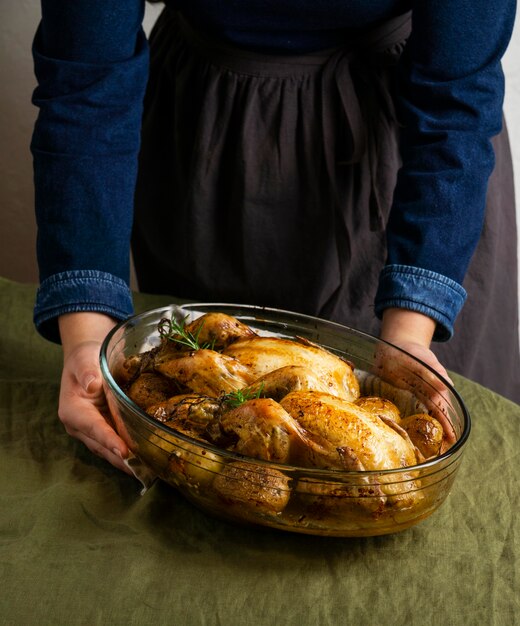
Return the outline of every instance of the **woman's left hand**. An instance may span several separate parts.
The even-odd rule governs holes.
[[[399,348],[428,365],[448,383],[454,385],[447,371],[430,348],[436,322],[427,316],[415,312],[402,309],[388,309],[384,311],[381,332],[381,338]],[[432,374],[424,373],[424,370],[414,373],[418,365],[411,359],[402,353],[396,354],[395,350],[381,343],[376,359],[376,368],[385,380],[392,383],[398,387],[411,388],[416,382],[416,373],[427,380],[432,390],[428,403],[431,412],[442,424],[448,441],[454,441],[454,431],[448,415],[444,393],[448,389],[442,380]]]
[[[453,385],[453,382],[444,366],[440,362],[437,357],[432,351],[432,350],[419,343],[411,341],[399,341],[401,342],[391,341],[392,343],[428,365],[438,373],[443,378]]]
[[[408,352],[431,367],[451,384],[453,384],[446,370],[429,347],[435,330],[436,322],[423,314],[403,309],[391,308],[384,311],[381,332],[381,338],[395,345]]]

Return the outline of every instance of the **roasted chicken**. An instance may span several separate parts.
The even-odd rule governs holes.
[[[351,363],[306,340],[260,336],[235,318],[212,312],[186,325],[173,320],[161,320],[161,344],[143,355],[129,357],[121,369],[121,381],[130,397],[152,417],[195,440],[206,442],[247,458],[294,466],[362,473],[358,487],[329,485],[306,478],[296,490],[313,506],[329,508],[346,496],[350,507],[361,507],[378,515],[385,506],[409,507],[415,496],[401,497],[399,485],[388,484],[383,473],[378,479],[374,472],[410,467],[440,452],[443,440],[443,427],[407,396],[405,405],[414,409],[403,415],[397,404],[400,397],[374,393],[360,397],[360,384]],[[168,466],[184,480],[210,483],[223,500],[234,506],[245,506],[275,515],[287,505],[290,493],[289,479],[280,471],[257,465],[256,474],[246,460],[226,463],[211,452],[205,459],[194,443],[188,454],[173,453]],[[375,382],[364,378],[364,387],[375,388]]]
[[[130,384],[128,389],[127,394],[137,405],[146,410],[149,406],[166,400],[172,396],[175,392],[175,387],[172,382],[162,376],[152,372],[144,372]]]
[[[265,467],[254,467],[247,463],[238,461],[227,464],[215,478],[212,486],[214,490],[230,508],[239,507],[242,514],[246,519],[250,516],[254,520],[257,514],[266,516],[275,515],[284,510],[289,501],[291,493],[288,477],[281,471]]]
[[[167,378],[178,386],[179,391],[185,390],[215,397],[240,389],[253,382],[254,377],[249,368],[238,359],[209,349],[201,349],[178,353],[167,360],[161,360],[155,363],[155,371]]]
[[[148,406],[147,413],[157,420],[180,432],[189,436],[195,439],[206,440],[205,433],[208,426],[220,408],[220,404],[216,400],[205,395],[197,394],[184,394],[174,396],[162,402]]]
[[[222,313],[211,312],[195,320],[185,327],[187,332],[198,338],[199,343],[211,345],[214,350],[221,350],[240,339],[246,339],[258,336],[255,331],[235,318]]]
[[[271,372],[289,366],[298,366],[307,368],[317,377],[326,388],[330,394],[349,400],[355,400],[359,395],[359,385],[351,365],[330,352],[311,343],[271,337],[257,337],[250,339],[237,341],[224,350],[223,354],[235,358],[247,367],[255,379],[262,377]]]
[[[281,463],[290,463],[294,454],[294,450],[305,447],[308,443],[306,433],[299,425],[284,409],[279,403],[270,398],[260,398],[247,401],[235,408],[222,411],[210,425],[207,432],[211,440],[218,445],[252,458],[261,459]]]
[[[326,382],[322,381],[317,373],[316,375],[310,368],[296,365],[289,365],[269,372],[263,376],[261,376],[251,385],[245,388],[244,392],[250,396],[255,396],[274,399],[273,400],[279,401],[290,392],[295,391],[308,391],[310,390],[321,391],[329,393],[329,387]]]
[[[413,445],[375,415],[351,402],[345,401],[331,395],[319,392],[293,392],[282,399],[280,404],[319,445],[323,453],[318,455],[314,449],[309,455],[307,463],[324,468],[353,470],[357,471],[394,469],[417,464]]]

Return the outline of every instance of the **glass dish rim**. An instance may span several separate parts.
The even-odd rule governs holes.
[[[263,306],[246,304],[210,302],[186,302],[182,304],[173,303],[140,312],[118,322],[108,333],[102,343],[99,358],[102,377],[116,397],[149,425],[177,438],[188,444],[202,448],[227,460],[250,464],[251,466],[258,465],[282,472],[300,473],[314,477],[326,477],[332,480],[342,477],[386,476],[420,472],[432,468],[453,457],[452,462],[459,458],[457,454],[465,445],[471,430],[471,420],[469,412],[462,398],[453,385],[426,363],[400,347],[371,334],[336,322],[293,311]],[[295,316],[303,321],[324,323],[341,331],[347,330],[367,339],[388,345],[411,358],[429,371],[444,384],[454,397],[460,407],[464,421],[463,429],[460,437],[446,452],[434,458],[412,466],[379,470],[350,470],[314,468],[277,463],[239,454],[190,437],[152,418],[127,396],[116,382],[109,369],[107,358],[107,348],[113,336],[123,327],[142,318],[175,308],[196,311],[198,307],[221,307],[247,310],[252,312]],[[407,477],[402,481],[415,479]],[[452,463],[448,463],[443,469]]]

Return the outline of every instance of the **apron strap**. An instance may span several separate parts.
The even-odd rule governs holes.
[[[334,51],[324,64],[322,74],[322,124],[325,162],[335,203],[341,211],[341,207],[336,187],[336,165],[358,163],[366,152],[370,190],[370,229],[374,231],[383,230],[385,226],[384,203],[379,190],[381,181],[378,180],[378,145],[386,137],[377,137],[374,130],[380,127],[376,120],[371,120],[367,123],[363,114],[358,91],[362,85],[354,79],[351,71],[354,61],[368,56],[378,60],[376,64],[380,67],[395,63],[395,51],[400,52],[411,31],[411,11],[406,14],[394,18],[357,38],[357,43]],[[396,116],[394,104],[383,85],[376,84],[369,87],[372,92],[380,93],[387,109],[379,110],[377,115],[386,115],[395,122]],[[344,133],[337,137],[337,129],[334,122],[336,113],[334,94],[339,93],[342,110]],[[378,79],[378,72],[373,72],[372,78]]]

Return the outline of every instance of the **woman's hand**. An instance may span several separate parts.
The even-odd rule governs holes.
[[[436,322],[423,314],[403,309],[391,308],[384,311],[381,330],[381,338],[405,350],[431,367],[445,379],[452,384],[451,380],[446,370],[431,350],[430,346],[435,329]]]
[[[64,360],[59,402],[58,414],[68,434],[80,440],[95,454],[105,459],[114,466],[132,475],[131,471],[122,460],[128,456],[128,447],[108,423],[109,414],[103,389],[101,372],[99,365],[99,354],[102,341],[115,324],[113,319],[103,314],[87,312],[65,314],[58,319],[63,348]]]
[[[418,371],[417,363],[407,356],[401,353],[397,354],[390,346],[381,345],[376,356],[375,366],[379,375],[396,386],[410,390],[417,386],[417,375],[431,386],[427,404],[432,414],[443,426],[446,439],[450,443],[455,440],[455,434],[450,420],[445,394],[447,387],[442,381],[432,374],[422,370]],[[435,328],[436,322],[424,315],[403,309],[391,308],[384,311],[380,338],[402,349],[427,364],[439,374],[445,380],[453,384],[445,368],[430,349],[430,345]]]

